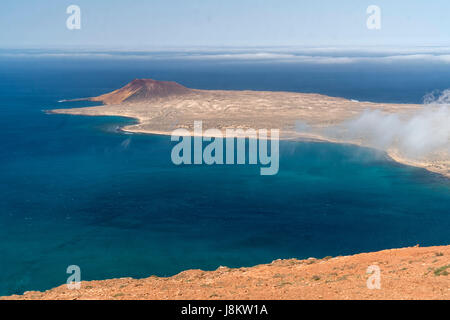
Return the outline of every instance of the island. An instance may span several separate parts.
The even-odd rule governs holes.
[[[345,123],[360,116],[365,110],[376,110],[383,114],[393,114],[405,118],[412,117],[423,109],[422,105],[365,102],[311,93],[239,90],[208,90],[192,89],[171,81],[161,81],[150,79],[135,79],[123,87],[103,95],[75,100],[85,100],[102,102],[102,106],[49,110],[48,113],[96,116],[119,116],[137,119],[138,123],[121,128],[127,132],[170,135],[176,128],[185,128],[192,131],[194,122],[199,120],[203,121],[203,128],[232,129],[280,129],[280,139],[309,139],[341,143],[350,143],[369,147],[380,148],[363,137],[342,134]],[[401,149],[391,144],[384,150],[393,160],[406,164],[423,168],[450,177],[450,164],[449,145],[432,153],[411,155],[403,153]]]

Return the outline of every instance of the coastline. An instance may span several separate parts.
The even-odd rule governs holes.
[[[376,148],[367,144],[355,141],[337,140],[329,138],[316,134],[308,134],[291,133],[280,135],[280,140],[304,141],[325,142],[340,144],[347,144],[374,149],[385,153],[393,161],[405,165],[424,169],[430,172],[438,174],[446,178],[450,178],[450,170],[445,167],[437,167],[431,162],[424,161],[420,162],[403,157],[399,155],[397,150],[393,149],[389,150],[385,150]],[[162,131],[152,131],[144,130],[140,131],[131,129],[127,129],[128,125],[119,129],[120,131],[130,133],[164,135],[169,136],[173,133]],[[204,135],[202,136],[214,138],[217,136],[211,135]],[[194,134],[190,134],[191,137],[195,136]]]
[[[401,156],[396,149],[383,150],[359,141],[333,139],[319,134],[299,133],[292,130],[287,131],[282,131],[280,135],[280,140],[304,141],[325,142],[341,144],[348,144],[375,149],[382,152],[385,152],[390,159],[400,164],[424,169],[430,172],[438,174],[446,178],[450,178],[450,160],[443,164],[435,164],[431,161],[417,161]],[[118,129],[118,131],[126,133],[139,134],[160,135],[171,136],[172,132],[168,131],[145,129],[139,127],[144,123],[144,119],[140,118],[137,116],[130,116],[118,114],[100,114],[78,113],[69,112],[75,109],[55,109],[53,110],[44,110],[48,114],[61,114],[87,116],[116,116],[136,120],[135,124],[126,125]],[[202,136],[214,138],[214,135],[204,135]],[[190,136],[195,136],[192,131]]]
[[[304,260],[290,259],[276,260],[271,263],[249,267],[237,268],[219,267],[215,271],[187,270],[170,277],[160,277],[152,276],[142,279],[124,278],[104,280],[82,281],[80,290],[69,290],[65,284],[44,292],[28,291],[23,294],[0,297],[0,300],[82,300],[95,299],[106,300],[121,299],[160,300],[175,299],[179,300],[204,299],[225,299],[229,300],[250,299],[273,299],[277,300],[290,299],[302,300],[321,299],[343,300],[348,299],[380,300],[389,299],[450,299],[450,265],[448,259],[450,252],[450,245],[440,246],[399,248],[339,257],[309,258]],[[380,268],[381,289],[369,289],[366,284],[371,274],[367,272],[367,267],[375,265]]]
[[[442,165],[436,164],[431,161],[418,161],[407,158],[399,154],[398,150],[393,148],[386,150],[377,148],[368,144],[364,143],[360,141],[348,140],[341,140],[333,139],[319,135],[315,134],[310,135],[306,134],[298,135],[302,138],[307,139],[311,139],[316,141],[320,141],[341,144],[347,144],[374,149],[385,153],[393,161],[399,163],[403,165],[415,167],[424,169],[430,172],[438,174],[443,177],[450,178],[450,161],[446,161],[446,163]]]

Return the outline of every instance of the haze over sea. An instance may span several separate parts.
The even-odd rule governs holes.
[[[58,103],[58,100],[94,96],[117,89],[135,78],[149,78],[175,81],[188,87],[202,89],[243,89],[312,92],[366,101],[409,103],[421,103],[425,93],[450,88],[450,69],[447,62],[429,61],[422,63],[406,60],[400,62],[360,61],[345,63],[277,62],[198,59],[152,59],[51,55],[17,55],[17,51],[2,51],[0,55],[0,125],[3,131],[0,157],[0,296],[31,290],[45,290],[66,282],[68,265],[80,265],[82,280],[124,277],[170,276],[186,269],[197,268],[212,270],[220,266],[237,267],[266,263],[279,258],[300,258],[333,256],[415,245],[450,245],[450,184],[448,179],[421,169],[397,164],[378,151],[346,145],[305,142],[282,142],[280,146],[280,170],[276,176],[259,176],[259,166],[243,165],[223,166],[176,166],[171,163],[170,152],[173,144],[168,136],[125,134],[116,129],[133,120],[114,117],[89,117],[45,114],[42,109],[94,105],[89,102]]]

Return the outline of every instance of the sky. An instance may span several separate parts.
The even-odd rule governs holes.
[[[369,0],[315,0],[146,0],[2,0],[0,6],[0,47],[7,48],[106,48],[138,50],[159,47],[202,47],[318,46],[450,46],[450,0]],[[69,30],[66,26],[66,21],[69,16],[66,12],[67,7],[74,4],[81,8],[81,30]],[[381,11],[381,26],[379,30],[367,29],[366,22],[369,16],[366,12],[368,5],[377,5]]]

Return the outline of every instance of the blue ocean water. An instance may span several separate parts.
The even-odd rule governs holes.
[[[384,154],[370,149],[326,143],[282,142],[279,174],[274,176],[260,176],[258,166],[174,166],[169,158],[172,144],[169,137],[120,133],[117,128],[133,120],[113,117],[89,117],[45,114],[42,110],[61,107],[86,106],[86,101],[61,104],[57,100],[98,95],[120,87],[133,79],[142,77],[177,81],[189,87],[200,88],[279,90],[314,92],[363,100],[418,103],[426,92],[450,87],[450,71],[433,65],[416,68],[400,65],[385,67],[355,64],[344,67],[337,65],[223,65],[177,61],[101,60],[66,58],[2,58],[0,62],[0,125],[2,129],[0,159],[0,295],[47,289],[67,282],[67,265],[80,265],[83,280],[123,277],[169,276],[189,268],[214,269],[221,265],[236,267],[266,263],[278,258],[324,257],[413,245],[441,245],[450,243],[450,181],[421,169],[400,165],[387,159]]]

